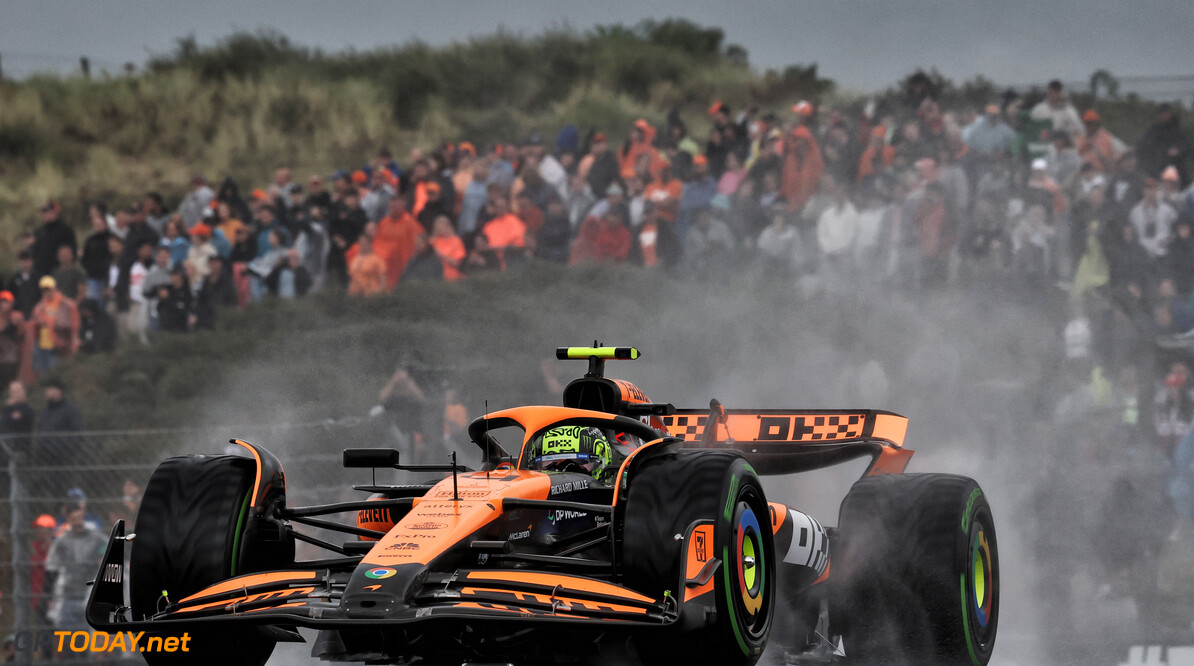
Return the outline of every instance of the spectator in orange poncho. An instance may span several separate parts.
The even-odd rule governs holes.
[[[428,162],[424,159],[419,159],[412,164],[407,195],[411,198],[410,211],[417,217],[427,203],[428,197],[426,188],[430,177],[430,170]]]
[[[347,295],[368,297],[378,295],[384,292],[387,283],[385,262],[373,252],[371,238],[363,233],[356,245],[356,255],[349,264],[350,282]]]
[[[1118,146],[1115,138],[1106,129],[1101,126],[1101,119],[1098,113],[1093,110],[1088,110],[1083,114],[1084,134],[1077,139],[1076,148],[1083,161],[1092,165],[1101,172],[1109,173],[1118,158],[1123,151],[1122,147]]]
[[[459,280],[462,276],[460,269],[467,253],[464,243],[453,227],[450,219],[446,216],[441,216],[434,221],[433,234],[428,241],[438,256],[443,265],[443,279],[450,282]]]
[[[516,198],[517,210],[517,215],[523,222],[526,227],[528,237],[537,237],[539,229],[542,227],[544,218],[542,210],[534,203],[529,192],[524,191]]]
[[[887,128],[880,123],[872,129],[868,145],[861,156],[858,171],[858,180],[862,179],[869,175],[881,173],[892,166],[896,150],[886,142]]]
[[[415,215],[416,220],[423,229],[424,233],[430,233],[435,219],[441,214],[452,215],[453,204],[447,200],[455,196],[445,192],[442,183],[430,179],[424,186],[426,199],[420,212]]]
[[[920,277],[923,285],[944,284],[948,276],[948,258],[954,244],[954,221],[950,215],[945,189],[940,183],[931,182],[924,188],[924,195],[916,205],[912,222],[916,232],[920,254]]]
[[[601,217],[589,216],[582,224],[572,250],[570,263],[574,264],[590,262],[609,263],[619,263],[627,260],[632,242],[632,236],[625,222],[622,206],[610,206]]]
[[[402,195],[395,195],[389,202],[387,215],[377,223],[376,234],[373,240],[373,251],[386,263],[387,290],[392,290],[397,284],[413,252],[415,237],[423,231],[422,227],[408,211],[406,198]]]
[[[622,170],[633,169],[640,154],[651,148],[652,141],[656,132],[645,119],[637,119],[632,128],[630,136],[619,150],[619,162]]]
[[[644,197],[651,205],[655,215],[668,222],[675,222],[680,199],[683,189],[683,183],[673,176],[673,168],[667,164],[661,171],[658,179],[650,183],[644,190]]]
[[[787,201],[787,212],[801,211],[810,197],[816,192],[824,169],[824,165],[818,144],[807,126],[801,125],[792,132],[785,144],[782,174],[781,193]]]
[[[654,146],[654,141],[658,131],[643,119],[637,119],[634,124],[630,137],[619,151],[619,163],[622,171],[634,171],[643,155],[647,155],[647,162],[648,170],[652,178],[657,178],[660,171],[668,162]]]

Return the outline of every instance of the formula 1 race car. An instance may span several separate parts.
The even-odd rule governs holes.
[[[278,641],[304,641],[297,627],[318,629],[311,655],[328,660],[376,663],[581,663],[620,654],[650,664],[754,664],[773,633],[797,637],[791,659],[824,663],[859,660],[904,663],[987,664],[993,650],[999,610],[998,553],[991,508],[979,486],[969,478],[940,474],[903,475],[912,451],[902,448],[907,419],[882,411],[727,410],[714,400],[708,410],[686,410],[651,401],[632,383],[603,376],[606,360],[639,358],[636,348],[558,348],[557,358],[588,360],[588,373],[565,387],[562,407],[530,406],[488,413],[472,422],[467,432],[483,453],[480,471],[455,465],[404,465],[393,449],[346,449],[345,467],[391,468],[443,476],[424,485],[357,485],[363,500],[308,507],[288,507],[283,466],[264,448],[234,439],[252,457],[195,455],[161,462],[146,488],[133,535],[117,522],[87,603],[87,620],[95,629],[190,637],[190,651],[143,653],[151,664],[265,664]],[[796,509],[767,500],[758,474],[791,474],[870,456],[871,464],[843,501],[835,529]],[[317,545],[339,555],[321,560],[295,561],[295,540]],[[335,544],[297,529],[302,525],[349,534],[355,539]],[[355,525],[318,518],[355,510]]]

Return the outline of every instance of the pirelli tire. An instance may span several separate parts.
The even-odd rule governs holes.
[[[640,660],[647,664],[716,664],[728,666],[749,666],[758,660],[767,644],[775,606],[775,554],[767,504],[760,480],[750,466],[737,452],[674,450],[659,453],[641,462],[630,474],[623,525],[622,568],[626,585],[661,599],[665,592],[682,600],[684,543],[674,537],[683,534],[694,521],[710,519],[714,524],[713,552],[722,562],[714,577],[716,612],[712,626],[687,627],[668,637],[649,631],[635,637],[634,644]]]
[[[236,456],[211,456],[193,455],[167,459],[156,468],[146,487],[135,522],[130,561],[130,604],[135,620],[151,617],[167,606],[219,581],[238,575],[293,564],[294,542],[253,524],[249,505],[255,477],[254,461]],[[265,664],[276,643],[251,628],[240,630],[221,629],[217,634],[190,629],[189,651],[141,653],[150,666],[229,663],[244,664]]]
[[[837,535],[833,545],[830,576],[830,629],[842,635],[845,653],[852,663],[987,665],[992,655],[998,622],[1000,584],[996,533],[990,506],[978,483],[967,477],[943,474],[900,475],[870,477],[855,483],[841,505]]]

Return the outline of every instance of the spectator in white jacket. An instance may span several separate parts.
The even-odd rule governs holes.
[[[1140,243],[1154,259],[1165,255],[1170,241],[1172,227],[1178,216],[1177,211],[1160,197],[1158,184],[1155,179],[1149,178],[1145,181],[1143,197],[1131,210],[1129,216],[1130,222],[1135,229]]]
[[[1034,106],[1030,114],[1033,119],[1042,120],[1051,120],[1053,132],[1064,132],[1070,135],[1072,139],[1076,139],[1084,134],[1084,126],[1076,109],[1068,100],[1065,94],[1063,84],[1058,80],[1053,80],[1048,85],[1046,99]]]

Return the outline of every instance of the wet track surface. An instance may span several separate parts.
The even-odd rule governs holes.
[[[1009,492],[1010,483],[992,472],[984,473],[946,456],[924,455],[918,462],[917,471],[943,468],[985,479],[1000,532],[1001,606],[999,631],[991,664],[999,666],[1194,666],[1194,632],[1189,621],[1181,622],[1181,610],[1194,621],[1194,603],[1188,609],[1169,607],[1161,611],[1171,625],[1142,618],[1135,600],[1107,582],[1104,570],[1090,560],[1042,551],[1038,532],[1025,526],[1025,498]],[[817,516],[835,517],[843,495],[866,464],[856,462],[802,477],[798,485],[782,477],[766,477],[763,484],[769,498],[797,506]],[[310,656],[310,645],[315,632],[303,629],[308,644],[280,644],[269,663],[276,666],[325,663]],[[772,644],[759,663],[769,666],[803,663],[775,639],[779,632],[773,628]],[[594,662],[603,666],[636,662],[630,659],[612,658]],[[1194,539],[1171,547],[1194,553]],[[1182,651],[1183,646],[1192,646],[1188,655]]]
[[[1026,628],[1022,633],[1014,629],[999,637],[992,666],[1045,666],[1049,665],[1126,666],[1194,666],[1194,633],[1186,632],[1185,639],[1174,635],[1174,641],[1167,643],[1142,643],[1125,632],[1119,636],[1106,635],[1083,640],[1056,637],[1052,643],[1045,642]],[[311,657],[309,644],[283,644],[278,646],[269,662],[269,666],[292,666],[327,663]],[[765,666],[784,666],[803,663],[788,656],[780,649],[772,647],[758,663]],[[619,660],[596,662],[602,666],[636,662]],[[1134,609],[1124,608],[1129,616],[1134,615]],[[300,631],[311,640],[307,630]]]
[[[640,377],[632,374],[649,366],[628,366],[626,377],[681,405],[694,405],[715,395],[728,407],[802,405],[866,405],[886,408],[911,418],[906,444],[917,452],[907,471],[960,473],[978,480],[990,502],[999,539],[1000,593],[999,629],[991,665],[1013,666],[1194,666],[1194,655],[1180,649],[1194,644],[1194,603],[1138,604],[1140,590],[1159,590],[1175,601],[1194,598],[1194,537],[1182,544],[1165,541],[1174,526],[1161,492],[1167,467],[1144,443],[1117,438],[1114,424],[1092,413],[1064,415],[1055,407],[1069,388],[1053,381],[1049,362],[1057,336],[1045,314],[997,299],[982,303],[948,296],[912,304],[863,301],[844,316],[821,308],[789,319],[769,313],[784,340],[759,339],[761,349],[796,349],[764,360],[748,355],[702,357],[716,381],[693,379],[670,386],[676,378]],[[842,497],[863,471],[852,462],[813,474],[763,478],[767,498],[799,508],[828,526],[836,524]],[[840,387],[815,378],[860,376],[864,359],[877,359],[885,366],[891,389],[873,396],[846,383]],[[271,664],[313,664],[309,644],[279,645]],[[792,663],[775,641],[759,663],[773,665]],[[833,333],[840,328],[864,337],[848,349],[836,344]],[[1126,504],[1116,491],[1125,480],[1135,489]],[[864,324],[876,320],[887,322],[881,334]],[[714,299],[716,310],[734,307],[735,303]],[[1165,579],[1165,550],[1174,553]],[[801,332],[801,340],[788,340],[793,331]],[[809,322],[838,322],[810,327]]]

